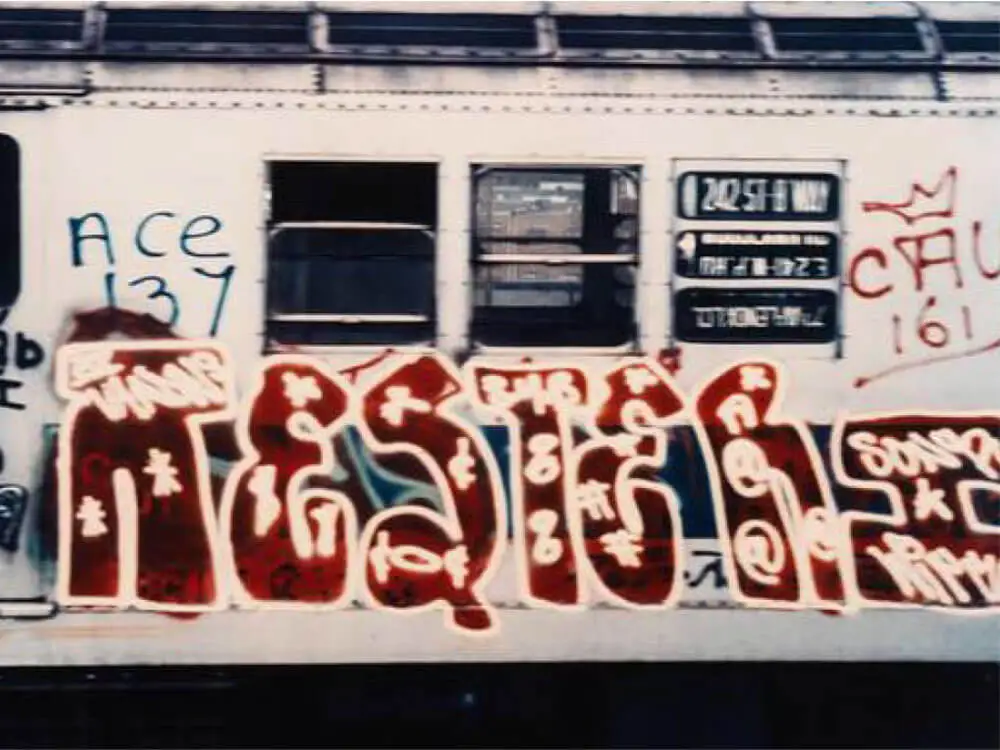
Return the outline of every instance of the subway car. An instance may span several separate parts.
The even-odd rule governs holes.
[[[592,660],[997,660],[1000,562],[1000,6],[995,3],[473,3],[145,4],[3,3],[0,12],[0,663],[7,665]]]

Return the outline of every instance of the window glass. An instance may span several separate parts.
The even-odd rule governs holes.
[[[634,292],[637,257],[638,169],[621,167],[539,169],[496,167],[478,170],[475,185],[475,211],[473,317],[473,337],[478,344],[502,346],[607,346],[625,344],[635,335]]]
[[[330,44],[343,46],[432,47],[489,48],[513,48],[530,49],[536,46],[536,33],[533,15],[473,13],[412,13],[335,12],[327,14]]]
[[[107,13],[105,25],[105,41],[111,44],[128,43],[153,43],[190,44],[194,43],[279,45],[306,48],[308,44],[308,15],[304,13],[255,11],[152,8],[110,8]]]
[[[436,167],[424,164],[289,162],[272,165],[271,199],[272,215],[268,284],[268,339],[280,343],[309,344],[402,344],[431,342],[434,333],[435,281]]]
[[[776,18],[769,21],[778,52],[811,52],[815,53],[832,52],[924,52],[924,47],[914,21],[910,19],[884,18]]]
[[[559,15],[555,17],[560,46],[567,50],[702,50],[722,52],[754,52],[756,47],[750,20],[743,18],[708,18],[690,17],[595,15],[587,16]]]
[[[20,180],[19,148],[15,140],[8,135],[0,134],[0,307],[12,306],[20,293],[21,275]]]
[[[579,264],[554,266],[531,264],[500,264],[496,265],[481,265],[476,269],[475,288],[475,306],[510,307],[576,307],[583,299],[583,267]]]
[[[493,171],[484,176],[477,187],[477,233],[483,237],[578,238],[582,235],[583,193],[583,174],[504,171]]]
[[[433,314],[434,267],[432,238],[415,231],[289,231],[278,238],[271,266],[272,311],[295,312],[357,314],[419,313],[429,316]]]
[[[1000,54],[1000,20],[996,21],[977,20],[979,21],[937,21],[936,26],[946,53],[982,53],[996,55]]]

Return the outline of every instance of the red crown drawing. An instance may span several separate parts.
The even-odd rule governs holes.
[[[882,202],[863,202],[862,207],[865,213],[885,212],[896,215],[910,226],[926,218],[949,218],[953,216],[956,194],[957,168],[953,166],[946,170],[934,187],[930,189],[917,182],[912,183],[908,201],[898,203]]]

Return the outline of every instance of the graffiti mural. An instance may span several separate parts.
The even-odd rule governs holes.
[[[336,608],[358,603],[394,614],[441,609],[446,625],[471,634],[495,633],[502,621],[487,592],[503,558],[513,557],[524,605],[572,610],[592,602],[639,608],[675,607],[685,588],[728,586],[740,606],[850,612],[869,607],[930,607],[949,612],[995,612],[1000,604],[1000,414],[847,415],[835,425],[827,457],[809,427],[782,414],[783,395],[795,386],[779,365],[761,359],[739,362],[711,377],[690,396],[652,359],[636,357],[597,367],[470,361],[461,371],[439,354],[386,354],[342,373],[305,354],[264,357],[252,386],[238,398],[227,353],[211,339],[71,342],[56,353],[56,389],[67,404],[61,423],[57,459],[60,545],[57,596],[63,606],[133,607],[171,613],[211,611],[234,604],[243,608]],[[720,551],[689,545],[682,521],[685,497],[664,471],[692,428],[701,453],[682,452],[683,461],[704,460]],[[236,459],[220,482],[205,434],[222,429],[231,432]],[[371,473],[352,458],[361,448],[380,473],[412,488],[388,503]]]

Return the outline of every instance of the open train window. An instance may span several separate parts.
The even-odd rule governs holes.
[[[437,166],[427,163],[341,162],[284,162],[270,163],[270,202],[267,334],[269,344],[324,345],[393,345],[431,343],[435,329],[435,280],[434,261],[437,214]]]
[[[617,346],[633,340],[635,332],[634,289],[637,260],[639,169],[632,167],[505,167],[483,166],[474,168],[474,295],[472,334],[477,344],[497,346]]]
[[[14,304],[20,292],[21,270],[20,216],[20,176],[19,149],[15,140],[7,134],[0,134],[0,307],[6,307]]]

